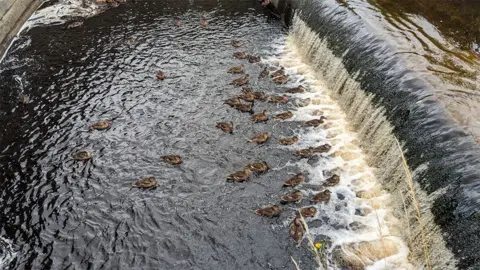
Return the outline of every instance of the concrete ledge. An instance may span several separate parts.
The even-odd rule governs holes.
[[[0,57],[4,54],[10,43],[16,35],[22,26],[25,22],[36,9],[40,6],[41,2],[40,0],[0,0]]]

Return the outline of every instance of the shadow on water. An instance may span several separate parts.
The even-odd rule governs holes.
[[[156,1],[134,1],[86,20],[81,28],[67,29],[65,25],[36,27],[23,34],[15,43],[0,69],[1,98],[0,117],[0,218],[0,235],[11,240],[17,255],[9,264],[8,269],[161,269],[276,269],[291,268],[290,255],[307,264],[314,263],[307,249],[296,247],[290,240],[282,218],[267,220],[254,215],[253,210],[260,206],[276,202],[282,191],[280,186],[272,183],[273,179],[285,178],[287,171],[278,169],[247,184],[225,184],[225,175],[252,161],[264,160],[273,166],[283,166],[292,157],[288,151],[277,149],[270,144],[260,147],[245,142],[253,133],[272,128],[272,124],[254,126],[245,115],[240,115],[223,105],[222,101],[237,91],[227,84],[234,77],[225,72],[228,67],[239,62],[230,56],[234,50],[229,44],[232,39],[247,39],[246,51],[257,53],[267,50],[269,42],[284,35],[280,22],[270,20],[256,1]],[[129,185],[143,175],[154,175],[160,183],[157,189],[144,191],[131,189]],[[215,121],[232,119],[238,126],[233,136],[227,136],[215,129]],[[98,119],[113,119],[113,128],[103,132],[87,132],[87,126]],[[74,163],[70,156],[74,150],[93,150],[94,160],[86,163]],[[174,168],[159,161],[159,155],[178,154],[184,156],[184,164]],[[252,80],[255,88],[273,92],[273,85]],[[30,103],[21,106],[17,100],[20,92],[30,95]],[[162,82],[155,80],[155,71],[163,69],[169,78]],[[249,65],[246,70],[255,77],[262,69],[257,65]],[[202,10],[209,23],[206,28],[199,25]],[[174,26],[174,17],[180,17],[182,26]],[[254,110],[260,110],[272,105],[258,104]]]

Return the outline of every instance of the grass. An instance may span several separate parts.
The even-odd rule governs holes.
[[[395,138],[396,142],[401,154],[401,157],[404,170],[405,170],[406,178],[409,190],[413,205],[415,209],[416,214],[416,218],[419,224],[420,228],[423,249],[424,253],[424,257],[427,269],[432,269],[430,258],[430,252],[427,235],[426,235],[422,219],[419,203],[416,196],[413,182],[413,178],[409,169],[407,161],[405,157],[400,143],[397,138]],[[403,201],[405,212],[406,210],[405,201]],[[408,214],[406,211],[407,216],[408,218]],[[402,197],[403,199],[403,194]]]

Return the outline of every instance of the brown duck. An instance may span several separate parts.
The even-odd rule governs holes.
[[[301,173],[298,173],[298,174],[284,181],[284,182],[283,186],[286,187],[291,186],[289,187],[294,187],[300,184],[305,180],[305,176]]]
[[[340,181],[340,177],[337,175],[335,174],[333,175],[327,179],[326,180],[324,184],[322,185],[330,187],[338,185]]]
[[[163,160],[165,162],[172,165],[177,165],[182,163],[182,160],[180,156],[176,155],[166,155],[161,157]]]
[[[248,140],[250,142],[256,142],[258,144],[262,144],[266,142],[270,138],[270,134],[267,132],[263,132],[265,133],[262,133],[253,137]]]
[[[256,214],[261,216],[270,217],[275,217],[279,216],[282,210],[281,210],[280,206],[276,205],[272,205],[274,206],[270,206],[259,209],[255,211]]]
[[[267,163],[263,161],[264,162],[253,163],[246,165],[245,168],[246,169],[250,170],[251,172],[260,173],[266,173],[264,172],[268,171],[269,167]]]
[[[281,201],[283,204],[290,203],[298,202],[298,201],[302,200],[302,193],[299,191],[294,191],[294,192],[286,194],[281,197]]]
[[[132,184],[132,187],[137,188],[144,188],[144,189],[148,188],[152,188],[157,186],[157,180],[153,177],[144,177]]]
[[[319,202],[328,203],[330,199],[331,195],[331,191],[327,189],[315,195],[311,200],[312,202],[319,203]]]
[[[77,161],[85,161],[89,160],[93,158],[93,156],[92,152],[88,151],[78,151],[72,155],[72,158]]]
[[[299,213],[305,218],[310,218],[315,216],[317,212],[317,209],[314,207],[306,207],[301,209],[299,210],[301,211],[297,212],[297,217]]]
[[[157,79],[160,80],[164,80],[166,77],[165,73],[162,71],[158,71],[156,74]]]
[[[232,106],[239,111],[246,113],[250,113],[253,114],[253,106],[254,102],[247,104],[239,104]]]
[[[289,119],[293,117],[293,113],[289,111],[287,112],[278,114],[274,116],[274,119],[279,120],[285,120]]]
[[[264,101],[267,100],[268,96],[263,92],[253,92],[254,96],[256,100]]]
[[[293,137],[281,138],[280,137],[279,142],[283,145],[291,145],[297,143],[299,140],[300,139],[296,136]]]
[[[261,113],[260,113],[252,115],[251,120],[255,122],[264,122],[268,121],[269,118],[266,112],[268,111],[265,110]]]
[[[272,77],[276,77],[280,76],[285,75],[285,71],[284,67],[281,67],[281,68],[275,71],[271,74],[269,75]]]
[[[260,56],[256,56],[248,55],[247,58],[250,64],[251,63],[255,63],[260,62],[261,58]]]
[[[233,53],[233,57],[234,57],[238,59],[245,59],[247,58],[247,54],[244,52],[235,52]]]
[[[237,97],[240,99],[242,99],[249,102],[254,102],[255,98],[255,94],[254,96],[253,92],[246,92],[245,94],[245,92],[241,95]]]
[[[241,104],[241,100],[238,97],[234,98],[228,99],[224,101],[224,104],[228,104],[229,106],[234,107],[237,105]]]
[[[110,128],[111,124],[109,121],[105,120],[101,120],[89,126],[89,130],[104,130]]]
[[[305,92],[305,88],[302,87],[304,86],[299,86],[297,87],[288,89],[284,92],[293,94],[296,93],[303,93]]]
[[[240,66],[235,66],[228,69],[227,72],[227,73],[231,73],[235,74],[244,73],[244,65],[242,64],[238,65]]]
[[[288,98],[285,96],[271,96],[268,98],[268,102],[273,103],[284,103],[288,102]]]
[[[272,79],[273,82],[277,84],[284,84],[288,82],[289,78],[289,76],[287,75],[283,75],[276,77]]]
[[[259,73],[259,78],[264,78],[268,76],[269,75],[269,71],[268,71],[266,66],[260,74]]]
[[[232,46],[235,47],[240,47],[244,45],[244,42],[235,40],[232,40],[231,43]]]
[[[312,148],[307,148],[305,149],[297,150],[295,153],[295,155],[300,157],[301,158],[309,158],[315,155],[316,153],[314,149]]]
[[[242,171],[238,171],[229,175],[227,178],[227,180],[231,180],[235,182],[244,182],[249,180],[249,176],[250,170],[246,169]]]
[[[306,126],[317,127],[325,122],[326,118],[323,116],[322,115],[319,119],[315,119],[304,122],[305,127]]]
[[[237,86],[240,86],[245,85],[249,83],[249,74],[247,74],[243,77],[241,77],[233,80],[230,84]]]
[[[233,131],[233,122],[219,122],[216,124],[216,128],[223,130],[221,131],[232,133]]]
[[[292,238],[296,243],[300,243],[306,230],[305,229],[303,222],[300,217],[296,217],[292,222],[290,225],[289,231],[290,235]]]
[[[325,153],[329,151],[330,151],[331,147],[329,144],[325,144],[317,147],[312,148],[312,150],[316,153]]]

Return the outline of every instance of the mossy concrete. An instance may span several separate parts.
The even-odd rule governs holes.
[[[10,43],[25,22],[30,16],[39,6],[42,2],[39,0],[0,0],[0,57],[4,54]]]

